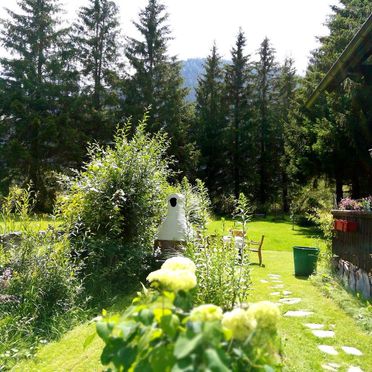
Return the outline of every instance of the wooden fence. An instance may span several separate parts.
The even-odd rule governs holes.
[[[372,273],[372,212],[350,211],[333,210],[332,212],[337,228],[333,239],[332,248],[333,254],[342,259],[349,262],[368,273]]]

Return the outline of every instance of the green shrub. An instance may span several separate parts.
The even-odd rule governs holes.
[[[160,133],[151,136],[145,132],[146,117],[139,123],[133,137],[129,138],[130,123],[123,129],[118,129],[113,147],[101,147],[93,144],[89,150],[90,159],[85,165],[83,170],[77,173],[76,177],[64,180],[67,187],[66,192],[57,199],[60,213],[72,235],[77,238],[74,244],[88,256],[87,263],[88,272],[97,275],[105,274],[113,280],[113,275],[118,275],[122,280],[125,276],[138,274],[142,271],[144,258],[151,252],[155,233],[161,219],[165,215],[166,197],[170,190],[167,179],[170,175],[169,165],[170,161],[165,155],[168,145],[165,135]]]
[[[203,237],[199,240],[189,243],[185,254],[194,261],[197,267],[198,286],[195,298],[196,303],[212,303],[227,309],[233,308],[236,304],[240,304],[246,301],[251,283],[250,274],[250,269],[248,257],[247,246],[243,247],[239,253],[233,241],[229,242],[223,242],[222,236],[212,236],[207,238]]]
[[[15,240],[5,242],[0,245],[0,332],[1,336],[0,351],[0,365],[10,365],[18,359],[29,355],[33,352],[35,343],[42,339],[49,339],[58,335],[77,321],[82,318],[84,312],[81,307],[84,303],[82,283],[78,276],[81,265],[72,260],[68,235],[49,230],[42,233],[34,230],[33,222],[29,214],[32,210],[35,199],[29,189],[25,190],[15,187],[3,202],[2,215],[5,221],[5,226],[9,228],[13,227],[12,219],[16,219],[22,235]]]
[[[122,317],[111,317],[104,313],[104,318],[97,323],[97,334],[106,342],[101,357],[101,362],[116,371],[206,371],[232,371],[279,370],[278,342],[276,326],[280,314],[276,305],[266,302],[253,304],[247,309],[238,308],[224,314],[218,306],[207,304],[196,307],[192,307],[192,290],[196,286],[195,265],[183,258],[174,258],[170,261],[166,261],[161,269],[152,273],[148,277],[153,289],[144,289],[133,301],[133,305],[126,310]]]
[[[305,226],[314,225],[314,222],[311,217],[316,214],[316,210],[330,210],[333,205],[333,200],[334,196],[330,186],[323,180],[314,180],[298,190],[292,195],[292,199],[290,207],[291,217],[293,224],[297,223],[301,226]]]
[[[187,221],[192,227],[198,231],[204,231],[207,223],[210,217],[210,211],[211,203],[209,197],[208,192],[203,181],[197,179],[195,185],[191,185],[187,178],[183,177],[181,184],[175,189],[180,192],[185,196],[185,213]]]

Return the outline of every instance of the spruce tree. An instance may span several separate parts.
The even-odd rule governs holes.
[[[290,133],[289,126],[289,118],[294,106],[295,92],[297,82],[296,71],[294,65],[294,60],[290,58],[286,58],[283,65],[280,70],[278,87],[279,91],[278,124],[279,153],[281,157],[280,170],[281,168],[281,184],[282,208],[285,213],[289,212],[289,189],[288,160],[287,148],[289,147],[288,142],[288,138]]]
[[[343,185],[347,184],[351,186],[351,195],[356,198],[369,194],[372,187],[372,163],[368,150],[372,144],[372,121],[371,114],[367,112],[370,105],[367,98],[364,108],[358,105],[370,95],[370,88],[363,79],[352,80],[348,78],[342,83],[335,87],[334,91],[323,94],[312,107],[310,111],[304,112],[300,121],[309,123],[308,136],[309,145],[314,149],[314,156],[308,159],[307,163],[318,163],[318,175],[322,174],[335,183],[337,201],[343,197]],[[342,52],[372,11],[372,5],[370,1],[362,0],[342,0],[340,5],[331,6],[333,12],[326,23],[330,31],[330,35],[319,38],[321,46],[313,52],[304,82],[306,89],[304,102]]]
[[[58,17],[60,10],[58,0],[21,0],[17,3],[22,12],[16,13],[8,10],[8,18],[2,21],[1,42],[11,57],[0,60],[2,70],[0,80],[1,91],[0,104],[0,122],[3,144],[0,151],[4,161],[7,177],[1,181],[4,187],[12,182],[31,182],[34,190],[38,192],[39,208],[45,208],[49,201],[45,177],[48,171],[58,169],[64,164],[69,165],[75,158],[79,136],[74,131],[76,116],[73,112],[78,91],[78,76],[71,63],[72,53],[67,31],[59,27]],[[73,133],[74,137],[68,138]]]
[[[198,85],[196,89],[196,115],[195,119],[196,123],[197,141],[198,146],[201,152],[200,167],[200,177],[205,180],[207,186],[212,196],[222,192],[221,178],[223,171],[225,144],[225,138],[224,140],[226,125],[224,97],[223,68],[221,65],[221,58],[218,54],[215,43],[212,48],[211,53],[207,58],[204,65],[205,70],[203,74],[198,80]]]
[[[278,162],[280,158],[279,150],[277,120],[275,107],[277,100],[277,82],[278,68],[275,59],[275,51],[271,46],[268,38],[266,37],[261,44],[258,52],[259,60],[255,65],[256,80],[255,89],[255,95],[256,117],[258,130],[257,137],[257,141],[259,145],[258,152],[259,196],[259,200],[262,207],[268,202],[272,202],[269,197],[274,197],[277,193],[275,186],[278,182],[279,175],[278,172],[279,166]]]
[[[171,38],[168,23],[168,16],[164,5],[157,0],[149,0],[147,6],[139,14],[139,20],[134,24],[140,35],[140,39],[129,38],[125,53],[130,65],[130,69],[133,73],[126,83],[124,109],[124,113],[132,118],[134,124],[142,116],[145,110],[149,108],[149,115],[147,129],[151,132],[156,132],[160,130],[167,132],[171,140],[170,153],[176,157],[182,170],[186,171],[194,168],[193,157],[194,147],[189,142],[189,130],[191,122],[190,108],[185,99],[189,90],[183,87],[183,80],[181,74],[181,67],[176,58],[168,56],[168,42]]]
[[[252,143],[247,140],[247,134],[251,133],[251,108],[250,99],[251,89],[250,85],[249,56],[244,53],[244,49],[246,45],[246,40],[243,31],[240,29],[234,46],[231,51],[232,63],[226,66],[225,82],[226,96],[226,103],[228,107],[228,111],[227,116],[229,129],[227,135],[229,143],[228,148],[229,148],[230,156],[225,168],[227,171],[231,168],[231,179],[233,187],[233,193],[236,199],[242,191],[242,184],[244,175],[252,174],[246,168],[253,153],[247,144]]]
[[[79,12],[79,18],[74,28],[78,59],[82,67],[82,74],[85,78],[85,88],[91,96],[93,106],[95,110],[100,111],[103,105],[108,104],[108,99],[111,92],[112,84],[116,79],[120,65],[119,56],[119,25],[118,16],[119,10],[114,1],[102,0],[89,0],[89,5],[81,8]]]

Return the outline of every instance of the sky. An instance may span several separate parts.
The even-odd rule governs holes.
[[[235,41],[240,26],[245,33],[247,41],[246,52],[251,55],[252,60],[256,59],[256,52],[265,36],[269,38],[277,53],[278,62],[283,62],[285,57],[291,57],[295,60],[295,64],[298,73],[303,74],[306,69],[311,50],[318,46],[316,36],[327,35],[327,28],[323,25],[331,12],[330,4],[338,4],[338,0],[161,0],[166,5],[169,16],[169,22],[174,40],[169,43],[169,50],[172,55],[177,55],[179,59],[206,57],[215,41],[220,54],[223,58],[230,59],[230,51]],[[147,0],[115,0],[120,9],[121,28],[124,35],[134,37],[138,36],[131,20],[137,20],[138,11],[146,6]],[[87,4],[88,0],[61,0],[63,7],[66,11],[65,18],[71,20],[75,18],[77,9],[81,6]],[[13,10],[17,9],[16,4],[18,0],[0,0],[0,18],[5,16],[4,6]]]

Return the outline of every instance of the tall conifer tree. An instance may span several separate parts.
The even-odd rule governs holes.
[[[259,199],[262,206],[271,201],[269,197],[276,194],[276,190],[273,189],[278,182],[279,157],[277,135],[277,120],[274,106],[277,100],[277,92],[276,81],[278,73],[278,68],[275,59],[275,51],[271,46],[268,38],[265,38],[258,49],[259,61],[255,64],[256,76],[255,93],[256,91],[256,116],[258,131],[258,144],[259,142],[258,157],[259,191]]]
[[[16,13],[8,10],[8,19],[4,20],[1,32],[1,42],[12,57],[0,59],[2,71],[0,80],[2,88],[0,100],[0,117],[1,135],[4,140],[0,150],[6,166],[7,179],[3,180],[5,185],[14,180],[30,182],[39,194],[39,208],[44,208],[48,202],[48,195],[45,183],[45,172],[68,164],[75,159],[76,143],[80,138],[74,131],[75,119],[73,111],[78,90],[78,77],[71,62],[72,55],[67,30],[59,29],[58,16],[60,10],[58,0],[20,0],[18,4],[22,12]]]
[[[140,119],[146,109],[150,108],[147,127],[152,133],[162,129],[166,131],[171,139],[170,153],[178,159],[181,169],[186,171],[188,167],[193,168],[192,160],[193,145],[189,143],[190,108],[185,99],[188,91],[183,85],[183,80],[181,74],[181,67],[176,58],[168,56],[168,42],[171,38],[168,23],[168,16],[164,5],[157,0],[149,0],[147,6],[139,14],[139,20],[134,24],[140,35],[140,39],[128,38],[126,53],[133,74],[128,80],[126,84],[124,109],[125,115],[133,117],[133,123]]]
[[[197,142],[201,152],[201,162],[200,166],[201,170],[200,175],[204,179],[211,194],[219,193],[223,192],[221,182],[224,162],[225,140],[226,120],[225,116],[226,110],[223,94],[224,94],[223,69],[221,65],[221,58],[218,54],[215,43],[212,48],[211,53],[207,58],[204,67],[205,71],[203,75],[199,78],[196,90],[196,120]]]
[[[243,173],[248,174],[243,171],[247,162],[247,156],[249,159],[249,150],[246,146],[248,142],[245,139],[246,134],[250,132],[249,126],[251,117],[250,94],[250,77],[248,61],[249,61],[249,56],[245,54],[244,49],[246,45],[246,39],[242,30],[239,30],[235,45],[231,51],[232,63],[226,66],[226,70],[225,81],[226,97],[228,108],[228,114],[227,112],[229,131],[228,136],[230,143],[229,147],[230,155],[230,161],[229,166],[225,169],[231,169],[232,175],[233,192],[235,197],[238,198],[240,193],[243,180]]]

